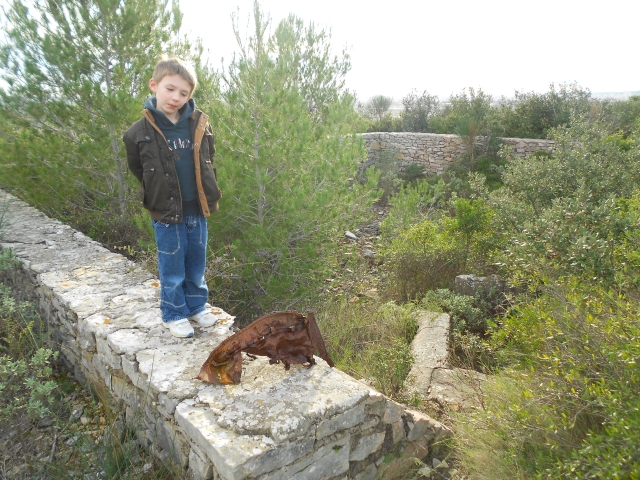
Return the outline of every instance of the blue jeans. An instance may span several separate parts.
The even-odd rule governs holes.
[[[208,289],[204,277],[206,262],[207,230],[206,218],[200,215],[185,216],[183,222],[179,224],[165,224],[152,219],[158,253],[158,267],[161,285],[161,299],[160,306],[163,322],[169,322],[193,316],[205,310],[205,305],[208,299]]]

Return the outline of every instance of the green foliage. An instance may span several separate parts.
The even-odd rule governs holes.
[[[637,227],[640,216],[640,198],[637,172],[638,150],[633,132],[628,143],[619,142],[622,136],[612,136],[600,122],[574,121],[571,128],[555,130],[550,134],[560,141],[558,150],[552,155],[533,156],[523,160],[510,159],[504,175],[506,188],[489,192],[476,182],[474,186],[495,212],[491,222],[502,234],[503,253],[497,255],[503,263],[503,272],[514,284],[527,285],[514,300],[508,314],[489,324],[491,337],[487,345],[497,364],[503,366],[485,389],[484,408],[456,423],[458,436],[458,454],[473,476],[488,478],[635,478],[640,462],[632,446],[638,442],[639,411],[637,362],[640,358],[640,325],[638,321],[640,238]],[[490,451],[494,460],[488,472],[480,459]]]
[[[459,331],[468,331],[485,332],[487,324],[485,312],[475,306],[475,298],[469,296],[457,294],[448,289],[437,289],[427,292],[421,301],[421,306],[426,309],[435,309],[436,312],[441,310],[450,315],[452,328]]]
[[[402,118],[393,116],[391,113],[385,113],[379,120],[366,118],[361,119],[361,123],[357,131],[368,132],[404,132]]]
[[[452,287],[455,276],[463,272],[466,256],[465,246],[460,236],[449,234],[442,226],[440,222],[425,220],[408,228],[393,239],[387,247],[383,249],[382,254],[384,258],[388,277],[385,283],[386,294],[391,298],[406,300],[417,298],[429,290]]]
[[[218,132],[218,156],[223,190],[231,193],[223,198],[221,210],[216,215],[216,234],[212,239],[215,251],[229,249],[241,268],[238,272],[252,299],[260,303],[254,315],[303,301],[324,276],[322,272],[330,266],[324,259],[338,235],[345,231],[346,221],[375,199],[376,190],[373,184],[349,183],[349,178],[354,178],[359,161],[365,156],[363,141],[354,135],[358,120],[354,107],[354,97],[344,89],[344,75],[349,68],[348,56],[331,56],[328,34],[293,17],[283,20],[272,37],[267,36],[269,21],[256,3],[253,14],[253,30],[247,41],[239,44],[240,52],[222,78],[225,85],[222,102],[215,106],[212,117]],[[242,38],[236,23],[236,37]]]
[[[330,298],[322,307],[317,318],[328,350],[337,367],[356,378],[364,378],[372,382],[380,391],[392,396],[401,395],[403,383],[413,363],[410,344],[418,329],[414,314],[415,307],[411,304],[399,305],[393,302],[382,303],[372,300],[366,302],[348,303],[345,298]]]
[[[475,160],[475,170],[486,178],[486,185],[489,190],[495,190],[503,185],[502,176],[506,163],[505,159],[498,156],[494,157],[494,156],[483,155]]]
[[[591,93],[576,84],[562,84],[557,88],[552,82],[547,93],[540,94],[533,92],[528,93],[516,91],[513,100],[503,100],[498,113],[501,130],[501,136],[520,138],[546,138],[552,129],[572,123],[572,115],[579,117],[588,113],[591,107]]]
[[[402,114],[402,123],[403,131],[410,132],[431,132],[430,125],[431,120],[439,113],[440,106],[438,97],[434,95],[430,95],[425,91],[419,95],[415,89],[402,99],[404,110]]]
[[[505,325],[492,340],[502,344],[502,357],[514,365],[514,369],[504,371],[492,387],[486,389],[487,409],[472,417],[471,427],[479,430],[487,425],[491,430],[490,435],[505,442],[499,449],[507,453],[501,460],[511,470],[518,471],[526,478],[556,478],[558,474],[574,478],[628,478],[630,472],[637,471],[638,459],[628,447],[638,440],[637,427],[640,417],[637,395],[640,379],[637,374],[637,362],[640,358],[639,328],[636,290],[630,297],[597,285],[588,285],[575,278],[571,283],[553,288],[553,294],[521,304],[513,314],[504,319]],[[474,434],[465,432],[470,442]]]
[[[640,96],[631,96],[627,101],[621,101],[605,102],[603,106],[604,116],[611,125],[611,131],[621,132],[623,138],[627,138],[630,134],[640,126]]]
[[[4,421],[23,412],[30,418],[34,420],[41,418],[48,413],[53,400],[53,391],[57,388],[57,384],[52,380],[52,369],[50,365],[51,360],[57,358],[57,352],[47,349],[39,348],[30,359],[13,360],[7,355],[0,356],[0,397],[2,401],[0,408],[0,420]],[[23,390],[29,392],[25,404],[21,402],[22,398],[21,394]]]
[[[537,155],[521,159],[512,157],[506,149],[502,152],[507,161],[502,177],[504,183],[512,197],[512,202],[519,202],[532,209],[537,218],[542,214],[543,209],[550,207],[554,199],[572,196],[582,187],[588,191],[593,201],[597,202],[611,196],[629,196],[640,184],[640,149],[634,142],[629,150],[620,149],[617,144],[609,140],[607,131],[601,123],[590,123],[583,119],[574,121],[571,128],[554,130],[551,134],[557,145],[557,149],[550,157]]]
[[[6,12],[5,36],[0,49],[2,77],[9,87],[0,94],[2,109],[10,116],[5,137],[12,139],[3,156],[10,174],[5,181],[20,188],[34,204],[72,202],[94,210],[125,213],[128,193],[132,186],[125,177],[125,164],[119,139],[122,131],[136,118],[154,64],[180,27],[180,14],[173,6],[154,0],[139,0],[132,4],[116,6],[107,0],[97,0],[81,4],[71,1],[25,3],[19,0],[12,3]],[[30,188],[29,183],[36,182],[39,188]]]
[[[44,333],[40,318],[32,304],[28,302],[22,302],[15,300],[10,289],[0,283],[0,352],[21,360],[32,355],[34,351],[42,346]],[[1,263],[6,265],[13,260],[8,250],[4,250],[0,255]]]
[[[624,214],[613,199],[607,199],[595,202],[592,195],[582,188],[576,198],[560,199],[533,222],[526,224],[524,229],[515,237],[512,246],[506,249],[505,262],[513,273],[512,277],[515,281],[535,285],[555,280],[565,275],[574,275],[581,274],[595,282],[603,282],[607,284],[616,281],[616,274],[620,268],[616,253],[627,237],[627,232],[636,227],[633,217]]]
[[[486,94],[480,89],[476,90],[470,87],[467,94],[466,88],[461,94],[451,96],[449,105],[447,108],[447,121],[454,124],[454,132],[461,136],[465,143],[467,149],[466,154],[469,161],[469,171],[473,172],[475,168],[476,144],[479,136],[489,136],[491,132],[491,105],[492,97]]]
[[[401,185],[398,191],[388,199],[392,207],[390,214],[381,222],[380,229],[383,237],[387,241],[392,239],[404,229],[427,218],[433,207],[446,202],[448,192],[447,185],[442,177],[433,175],[424,180],[419,180]]]
[[[371,353],[372,360],[371,367],[371,372],[375,379],[375,387],[385,395],[392,396],[399,394],[403,388],[404,382],[412,367],[415,359],[411,349],[411,345],[401,340],[395,340],[389,345],[380,344],[374,346]]]
[[[403,187],[389,200],[393,207],[387,218],[381,223],[380,228],[386,246],[380,250],[385,260],[387,276],[384,289],[391,298],[404,300],[416,298],[433,289],[452,287],[455,276],[464,273],[468,267],[477,272],[484,272],[487,264],[483,258],[487,252],[496,248],[492,223],[493,212],[482,199],[469,200],[453,196],[446,201],[447,189],[442,178],[438,178],[436,183],[421,181]],[[434,208],[440,203],[448,210]],[[453,217],[446,215],[451,211]]]
[[[426,177],[425,166],[421,164],[411,163],[403,171],[399,173],[399,177],[406,183],[417,184],[417,181]]]
[[[377,95],[370,98],[366,103],[361,109],[366,117],[378,122],[381,123],[383,119],[387,113],[393,101],[392,97],[388,97],[383,95]]]

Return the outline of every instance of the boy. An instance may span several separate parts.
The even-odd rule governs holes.
[[[192,96],[197,84],[194,71],[178,58],[163,58],[155,67],[149,86],[155,97],[146,100],[142,118],[131,126],[123,135],[129,169],[141,183],[144,207],[150,212],[158,251],[158,267],[161,285],[161,303],[162,321],[174,336],[183,338],[192,337],[194,332],[189,319],[203,327],[215,325],[217,318],[208,311],[208,289],[204,279],[207,241],[207,217],[218,208],[218,201],[221,197],[212,163],[215,151],[213,134],[206,114],[196,109]]]

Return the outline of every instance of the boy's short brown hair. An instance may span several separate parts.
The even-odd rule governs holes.
[[[197,81],[195,73],[192,67],[188,65],[181,59],[177,57],[171,57],[163,56],[159,62],[155,66],[153,73],[153,78],[157,84],[167,75],[179,75],[191,85],[192,87],[190,95],[193,95],[197,85]]]

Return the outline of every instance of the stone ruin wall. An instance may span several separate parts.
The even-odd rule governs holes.
[[[445,134],[394,132],[377,132],[363,134],[369,158],[362,164],[363,169],[377,164],[389,157],[394,161],[396,171],[402,171],[411,164],[423,165],[426,173],[442,174],[455,159],[467,151],[461,136]],[[550,140],[536,139],[501,138],[502,142],[511,147],[514,155],[523,158],[539,151],[545,151],[551,153],[555,150],[555,142]],[[479,137],[477,141],[479,146],[484,145],[485,137]]]
[[[213,348],[229,335],[232,320],[206,329],[197,329],[193,339],[176,339],[160,323],[158,279],[121,255],[115,254],[70,227],[48,217],[0,190],[0,207],[7,207],[0,246],[13,252],[18,262],[0,273],[0,280],[18,290],[22,300],[34,301],[46,325],[50,347],[60,351],[63,362],[77,378],[107,393],[113,408],[136,434],[139,443],[162,460],[173,461],[182,469],[185,477],[198,480],[318,480],[323,479],[376,480],[388,466],[415,458],[426,459],[438,441],[452,434],[446,427],[423,414],[408,409],[316,358],[317,365],[311,368],[294,364],[288,372],[280,365],[270,365],[265,357],[244,358],[241,384],[225,386],[210,385],[194,378]]]

